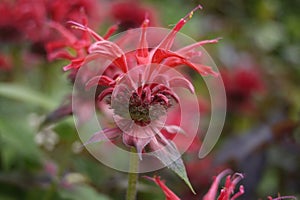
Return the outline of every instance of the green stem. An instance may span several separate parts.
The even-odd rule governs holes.
[[[136,198],[137,189],[138,177],[138,173],[135,173],[138,171],[139,159],[136,153],[136,149],[133,147],[132,146],[131,150],[129,167],[128,182],[127,192],[126,196],[126,200],[135,200]]]

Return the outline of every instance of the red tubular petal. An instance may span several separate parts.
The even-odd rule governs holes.
[[[172,57],[183,59],[185,58],[180,55],[176,53],[163,49],[157,49],[154,54],[152,58],[152,63],[161,63],[164,59]]]
[[[182,30],[181,29],[192,16],[195,11],[202,8],[199,4],[196,8],[195,8],[190,12],[183,18],[178,21],[178,22],[172,30],[162,41],[158,46],[157,49],[162,49],[169,50],[172,46],[176,35],[178,31]]]
[[[107,40],[111,35],[115,33],[118,28],[118,25],[114,25],[110,27],[107,32],[103,37],[103,39]]]
[[[65,50],[60,50],[56,51],[50,52],[47,54],[47,59],[50,61],[52,61],[56,59],[65,59],[70,60],[74,59],[74,56],[73,56],[68,52]]]
[[[151,101],[151,91],[149,87],[145,87],[144,90],[145,94],[145,98],[142,100],[145,101],[146,103],[150,103]]]
[[[84,142],[84,146],[88,145],[89,144],[103,141],[107,141],[120,135],[121,134],[121,130],[118,128],[112,128],[110,129],[105,129],[95,133],[96,134],[93,134],[91,138],[85,143]]]
[[[166,85],[168,87],[169,87],[168,78],[168,77],[162,74],[158,74],[158,75],[154,77],[152,82],[154,83]],[[156,84],[152,84],[153,87],[157,85]]]
[[[182,87],[187,88],[193,95],[195,91],[194,92],[194,88],[190,81],[182,77],[175,77],[173,78],[169,81],[170,87]]]
[[[48,21],[48,25],[52,28],[55,29],[59,32],[66,38],[69,43],[74,44],[77,40],[77,38],[67,29],[60,24],[56,22],[52,21],[50,21],[49,23]]]
[[[86,63],[87,63],[100,57],[98,56],[100,55],[95,54],[91,54],[84,57],[80,57],[72,60],[70,64],[64,67],[63,70],[66,71],[70,69],[77,69],[79,68]]]
[[[98,97],[98,100],[101,101],[103,100],[103,98],[110,94],[112,94],[112,93],[114,89],[115,88],[110,88],[112,87],[108,88],[102,91]]]
[[[85,86],[85,89],[88,90],[92,87],[99,84],[99,82],[101,78],[101,76],[96,76],[94,77],[87,82]]]
[[[135,146],[134,143],[135,145],[134,137],[133,136],[126,133],[123,133],[122,136],[123,143],[128,146]]]
[[[179,21],[172,30],[161,42],[158,46],[157,49],[162,49],[169,50],[172,46],[176,36],[177,32],[184,26],[187,21],[184,19],[180,19]]]
[[[172,191],[167,187],[163,181],[161,181],[159,176],[155,176],[154,178],[148,177],[144,177],[147,178],[149,180],[150,180],[156,183],[163,191],[165,195],[166,199],[167,200],[180,200],[180,198]]]
[[[157,94],[154,96],[158,99],[155,99],[154,103],[155,102],[159,101],[158,102],[161,100],[164,101],[167,106],[169,104],[169,100],[165,95],[161,94]]]
[[[169,90],[166,90],[162,92],[164,95],[170,95],[178,104],[179,102],[179,98],[176,93],[173,92]]]
[[[206,44],[213,44],[218,42],[221,38],[215,38],[217,39],[207,40],[201,41],[194,44],[190,45],[178,50],[179,51],[175,51],[177,52],[175,53],[184,54],[198,47],[202,46]]]
[[[195,70],[200,74],[205,76],[207,75],[211,75],[216,77],[220,75],[219,74],[213,71],[211,67],[204,65],[196,63],[193,63],[189,61],[185,60],[182,61],[182,62],[187,65],[191,67],[191,68]]]
[[[98,56],[101,56],[109,59],[110,60],[120,68],[123,72],[127,72],[128,70],[126,58],[123,51],[122,50],[119,46],[112,42],[104,40],[105,41],[99,41],[94,43],[90,46],[88,51],[89,51],[90,54],[98,54]]]
[[[72,69],[76,69],[80,68],[83,64],[85,60],[85,58],[76,58],[78,59],[74,59],[70,62],[72,63],[68,65],[62,68],[64,69],[62,70],[66,71]]]
[[[109,77],[104,75],[100,76],[96,76],[89,80],[86,84],[86,89],[88,90],[92,87],[96,85],[109,86],[111,86],[115,84],[115,81]]]
[[[142,25],[142,31],[140,40],[137,51],[136,52],[136,57],[139,65],[140,64],[146,64],[148,61],[149,52],[148,49],[148,44],[146,38],[146,32],[149,22],[149,20],[147,19],[145,19]]]
[[[215,179],[208,192],[203,198],[203,200],[212,200],[216,198],[216,195],[218,190],[219,184],[221,180],[225,175],[230,173],[232,171],[227,169],[227,170],[222,171]]]
[[[154,88],[153,86],[152,93],[153,95],[158,93],[159,92],[166,90],[170,90],[170,88],[165,85],[161,84],[156,85]]]
[[[168,133],[175,134],[179,133],[184,134],[185,134],[185,132],[181,127],[174,125],[167,125],[169,126],[165,126],[162,128],[168,132]]]
[[[221,189],[220,195],[218,196],[217,200],[229,200],[229,197],[226,189]],[[211,198],[210,200],[212,200]]]
[[[122,71],[126,73],[128,70],[128,68],[126,58],[123,54],[121,57],[120,57],[115,60],[114,61],[113,63],[117,65]]]
[[[244,194],[245,190],[244,192],[244,188],[242,184],[239,189],[239,192],[234,195],[231,199],[231,200],[235,200],[236,199],[240,196]]]
[[[47,52],[51,52],[56,50],[57,49],[64,48],[67,44],[67,42],[65,41],[50,41],[52,42],[48,42],[45,47]]]

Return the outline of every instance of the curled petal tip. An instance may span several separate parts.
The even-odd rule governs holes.
[[[212,75],[213,76],[217,78],[218,77],[220,77],[220,74],[216,72],[213,72]]]
[[[198,4],[197,8],[202,10],[203,8],[203,6],[199,4]]]
[[[148,27],[148,26],[150,22],[151,21],[147,18],[145,18],[145,20],[143,22],[142,27]]]
[[[63,67],[63,71],[67,71],[71,69],[72,68],[71,64],[68,65]]]
[[[68,21],[65,23],[71,27],[71,28],[76,29],[82,29],[83,27],[84,26],[74,21]]]

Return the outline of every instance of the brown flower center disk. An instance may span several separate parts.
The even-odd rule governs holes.
[[[166,102],[165,102],[156,95],[151,95],[151,97],[150,101],[146,100],[146,91],[143,91],[140,97],[137,93],[138,92],[133,92],[130,98],[129,103],[129,113],[131,118],[135,123],[136,124],[140,126],[146,126],[150,124],[152,120],[156,120],[160,117],[166,114],[167,109],[172,106],[171,105],[170,103],[168,106]]]
[[[138,95],[135,91],[130,98],[129,105],[129,113],[132,120],[137,124],[141,126],[145,126],[149,124],[150,124],[151,120],[150,115],[150,107],[149,103],[142,102],[141,97],[140,99]]]

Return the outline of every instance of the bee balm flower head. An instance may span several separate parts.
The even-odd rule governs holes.
[[[96,85],[101,86],[106,88],[97,96],[97,101],[104,101],[109,104],[113,112],[116,127],[101,130],[91,137],[87,144],[99,141],[106,137],[110,139],[121,136],[125,145],[132,146],[136,148],[141,159],[142,153],[145,149],[156,150],[170,143],[161,131],[165,131],[172,134],[181,133],[185,132],[179,126],[171,125],[165,125],[165,121],[169,110],[180,101],[179,97],[174,88],[179,87],[187,88],[192,93],[194,93],[194,88],[191,82],[186,78],[175,72],[174,68],[181,65],[185,65],[195,70],[202,75],[218,75],[210,67],[194,62],[192,59],[200,54],[195,50],[205,44],[216,43],[219,39],[208,40],[199,42],[174,51],[172,48],[177,32],[185,25],[192,15],[201,6],[198,6],[186,16],[180,20],[170,32],[153,48],[148,46],[147,34],[148,30],[149,20],[146,18],[141,26],[138,44],[134,50],[127,52],[122,49],[124,41],[129,40],[131,32],[123,35],[119,40],[112,42],[106,37],[102,37],[84,25],[79,24],[75,22],[70,22],[74,28],[79,29],[90,34],[95,41],[89,46],[87,55],[80,59],[73,59],[70,64],[65,67],[65,70],[82,68],[86,64],[99,58],[104,58],[110,61],[110,65],[105,69],[103,69],[101,74],[97,74],[88,81],[86,85],[88,89]]]

